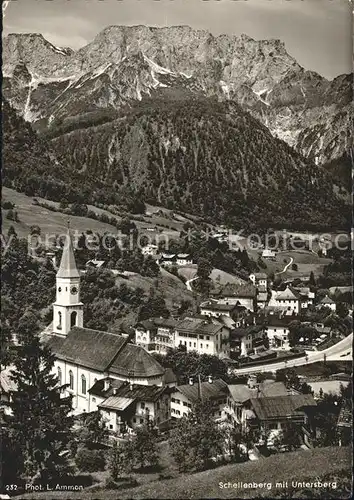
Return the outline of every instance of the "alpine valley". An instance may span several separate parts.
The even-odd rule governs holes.
[[[10,34],[3,40],[4,152],[4,184],[29,194],[71,202],[85,194],[86,203],[119,204],[130,197],[207,217],[211,220],[255,227],[254,221],[263,227],[289,225],[300,227],[344,227],[350,217],[346,207],[350,182],[350,163],[352,116],[352,75],[342,75],[330,82],[313,71],[306,71],[286,51],[284,44],[278,40],[256,41],[247,36],[214,35],[184,26],[163,28],[111,26],[99,33],[93,41],[79,50],[55,47],[39,34]],[[42,152],[39,161],[35,161],[36,151]],[[71,184],[66,196],[62,187]]]

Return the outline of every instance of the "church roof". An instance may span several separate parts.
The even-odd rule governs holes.
[[[122,349],[114,360],[109,368],[110,373],[132,378],[137,377],[145,378],[146,377],[157,377],[164,374],[164,370],[160,364],[156,361],[154,357],[141,347],[134,344],[127,344]]]
[[[71,236],[69,231],[68,231],[66,239],[64,246],[61,260],[59,269],[57,275],[58,278],[79,278],[80,276],[79,272],[77,268],[75,259],[74,255],[74,251]]]
[[[62,338],[54,335],[52,335],[47,344],[51,349],[57,359],[59,359],[88,368],[104,372],[126,343],[126,339],[120,335],[86,328],[74,327],[70,331],[67,336]]]

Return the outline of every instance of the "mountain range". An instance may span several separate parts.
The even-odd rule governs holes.
[[[99,33],[92,42],[77,51],[56,47],[38,34],[10,34],[3,40],[3,95],[12,107],[37,131],[65,172],[72,171],[73,185],[81,183],[92,196],[99,190],[108,193],[105,201],[116,202],[116,196],[128,189],[147,200],[210,216],[248,218],[250,211],[265,222],[276,216],[280,222],[303,218],[322,224],[330,217],[334,224],[344,222],[341,214],[334,215],[334,210],[342,211],[342,188],[333,186],[332,178],[321,165],[330,163],[332,173],[348,161],[351,144],[352,75],[342,75],[330,82],[312,71],[305,71],[286,51],[284,44],[278,40],[256,41],[247,36],[214,35],[184,26],[163,28],[111,26]],[[324,201],[317,208],[314,199]]]

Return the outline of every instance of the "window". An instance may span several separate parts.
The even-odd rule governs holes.
[[[192,342],[189,342],[189,347],[193,346],[192,345]]]
[[[145,409],[145,402],[141,402],[141,409]]]
[[[109,427],[112,431],[113,428],[113,425],[111,423]]]
[[[143,424],[144,423],[144,419],[142,418],[140,418],[140,424]]]
[[[82,394],[86,394],[86,379],[84,375],[82,375],[81,378],[81,390]]]
[[[76,326],[77,320],[77,312],[75,311],[74,310],[71,314],[71,327],[72,327]]]
[[[60,367],[58,367],[57,374],[58,380],[58,384],[61,385],[62,385],[62,372]]]
[[[189,405],[185,402],[183,402],[183,406],[187,406]]]
[[[270,428],[271,430],[275,430],[279,428],[278,427],[276,423],[272,423],[271,425],[270,423]]]
[[[196,347],[196,343],[194,343],[194,347]]]
[[[70,369],[69,374],[69,387],[72,391],[74,388],[74,376],[72,371]]]
[[[200,346],[201,350],[203,348],[203,344],[201,342]]]
[[[171,400],[173,403],[176,402],[175,398],[171,398]]]
[[[92,402],[96,402],[96,398],[94,397],[92,397]]]
[[[58,315],[58,322],[57,329],[61,329],[62,327],[62,314],[59,310]]]
[[[133,421],[133,423],[136,423],[136,418],[134,416]]]
[[[206,349],[208,349],[209,345],[207,343],[206,345]]]

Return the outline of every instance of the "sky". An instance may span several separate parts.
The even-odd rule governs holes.
[[[25,32],[42,33],[47,40],[58,46],[69,46],[76,49],[89,43],[101,30],[110,25],[133,25],[142,24],[153,26],[189,25],[194,28],[205,29],[216,35],[222,33],[239,35],[244,33],[255,39],[278,38],[285,42],[287,50],[304,68],[316,71],[330,80],[340,74],[352,72],[352,39],[352,5],[349,0],[10,0],[3,3],[3,34]]]

